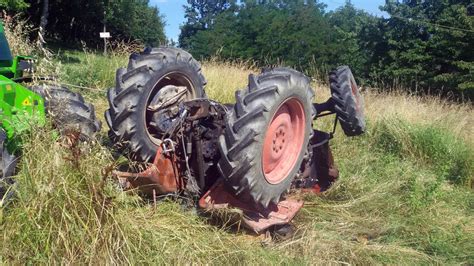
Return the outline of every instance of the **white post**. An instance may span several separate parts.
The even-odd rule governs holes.
[[[107,54],[107,38],[103,38],[104,40],[104,56],[108,55]],[[106,12],[104,9],[104,17],[103,28],[103,32],[106,32]]]

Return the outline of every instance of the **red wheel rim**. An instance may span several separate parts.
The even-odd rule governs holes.
[[[360,102],[358,88],[354,80],[352,78],[350,83],[351,85],[351,91],[353,96],[355,100],[356,108],[357,113],[359,113],[360,109]]]
[[[272,184],[277,184],[282,182],[288,175],[294,167],[302,150],[305,136],[305,114],[303,106],[299,100],[295,98],[290,98],[280,105],[272,119],[269,125],[265,135],[262,156],[262,163],[265,179]]]

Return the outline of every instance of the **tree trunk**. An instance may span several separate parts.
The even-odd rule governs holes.
[[[45,44],[44,36],[46,31],[46,27],[48,22],[49,10],[49,0],[43,0],[42,12],[41,16],[39,29],[38,34],[39,39],[41,46],[44,42]]]

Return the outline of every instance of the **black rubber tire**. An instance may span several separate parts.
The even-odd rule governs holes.
[[[0,151],[0,157],[1,155],[0,162],[0,207],[3,207],[11,198],[14,194],[14,191],[12,189],[14,182],[11,178],[15,173],[17,161],[18,161],[18,157],[14,155],[9,153],[7,149],[1,144]]]
[[[80,139],[85,141],[93,139],[96,133],[100,131],[101,125],[100,121],[97,120],[94,107],[92,104],[85,102],[83,97],[79,93],[71,92],[68,88],[61,86],[56,86],[42,85],[40,86],[33,86],[29,89],[42,96],[45,101],[45,107],[47,115],[52,119],[53,124],[62,134],[66,134],[72,130],[80,133]]]
[[[301,164],[308,154],[307,148],[312,131],[313,110],[312,105],[314,93],[310,86],[310,79],[297,71],[286,68],[279,68],[272,70],[266,70],[258,76],[251,74],[249,78],[249,84],[247,88],[236,92],[236,103],[228,115],[226,128],[224,133],[219,140],[219,145],[221,156],[218,166],[227,186],[241,199],[253,202],[260,206],[267,207],[270,202],[278,203],[282,195],[289,189],[294,178],[299,173]],[[311,114],[305,116],[305,136],[303,144],[304,149],[300,151],[295,164],[289,173],[280,183],[274,184],[269,183],[265,178],[262,166],[262,152],[265,133],[280,104],[291,98],[296,98],[302,104],[305,114]]]
[[[281,242],[286,241],[294,237],[297,230],[296,226],[292,224],[284,224],[280,225],[274,225],[270,232],[272,237],[272,240],[276,242]]]
[[[329,75],[331,94],[335,105],[335,110],[342,128],[346,136],[357,136],[363,134],[366,129],[364,110],[364,101],[363,97],[360,93],[351,70],[348,66],[341,66],[330,72],[330,77]]]
[[[178,48],[168,47],[158,47],[160,48],[146,49],[143,53],[137,54],[131,54],[127,69],[121,68],[117,70],[116,77],[116,87],[108,90],[109,109],[105,113],[105,117],[110,129],[109,136],[111,139],[122,151],[127,150],[127,156],[136,161],[145,162],[151,161],[155,156],[159,144],[152,140],[147,129],[147,123],[145,118],[147,106],[152,94],[160,90],[155,88],[164,78],[173,73],[186,78],[192,85],[190,90],[192,94],[191,98],[202,98],[206,97],[204,89],[206,82],[201,70],[200,64],[187,52]]]

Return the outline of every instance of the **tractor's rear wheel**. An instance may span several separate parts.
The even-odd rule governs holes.
[[[228,116],[225,134],[221,136],[219,142],[222,156],[218,164],[220,170],[227,184],[236,194],[239,198],[252,201],[265,207],[271,202],[277,203],[285,192],[289,189],[294,178],[300,172],[300,167],[308,152],[308,145],[312,130],[313,111],[312,102],[314,95],[309,78],[294,70],[286,68],[277,68],[279,69],[267,70],[258,76],[250,75],[248,88],[236,92],[236,103]]]
[[[101,125],[99,121],[97,120],[94,107],[92,104],[85,102],[84,98],[79,94],[71,91],[66,87],[43,85],[30,87],[31,90],[42,96],[45,101],[45,106],[47,114],[52,120],[54,128],[55,127],[64,135],[68,135],[75,132],[79,133],[79,138],[82,140],[89,140],[93,138],[98,131],[100,131]]]
[[[32,86],[29,89],[43,97],[47,114],[52,120],[53,125],[60,131],[60,133],[67,136],[72,133],[80,140],[89,140],[93,138],[96,133],[100,130],[100,123],[96,118],[94,108],[91,104],[85,102],[81,94],[75,93],[64,87],[41,85],[43,86]],[[15,174],[16,166],[18,159],[16,155],[10,153],[4,145],[3,141],[6,137],[2,137],[2,142],[0,146],[0,201],[2,205],[8,201],[12,196],[14,192],[12,189],[14,182],[11,177]]]
[[[363,134],[365,130],[364,100],[360,92],[350,68],[347,66],[341,66],[331,72],[329,77],[330,81],[330,87],[333,100],[335,104],[335,110],[342,128],[346,136],[357,136]]]
[[[4,206],[14,194],[13,188],[14,182],[11,178],[15,173],[18,157],[8,152],[5,146],[2,144],[0,148],[0,157],[1,155],[0,162],[0,207]]]
[[[116,75],[116,87],[108,90],[109,109],[105,113],[105,117],[110,129],[109,136],[119,149],[128,151],[129,157],[135,161],[148,162],[153,159],[170,122],[174,119],[173,115],[169,115],[168,111],[177,110],[180,101],[206,97],[204,90],[206,82],[201,70],[200,64],[187,52],[178,48],[166,47],[147,49],[142,53],[131,55],[127,68],[118,69]],[[173,104],[157,110],[159,105],[168,101],[173,101]],[[176,93],[184,89],[185,94],[180,96]],[[173,96],[179,96],[177,101],[173,100]]]

